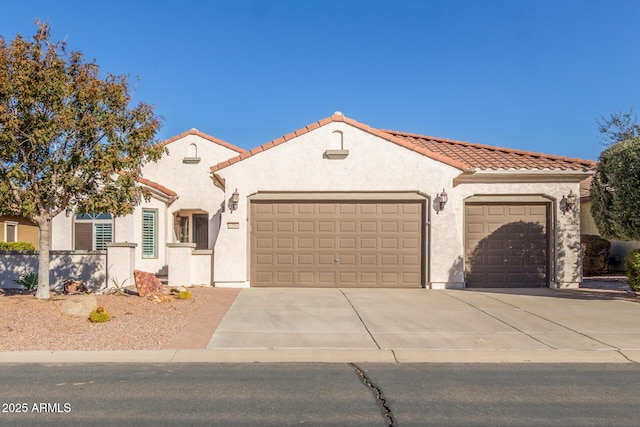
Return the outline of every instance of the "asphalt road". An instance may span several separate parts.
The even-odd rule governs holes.
[[[166,426],[210,425],[231,426],[296,425],[411,426],[638,426],[640,418],[640,366],[633,364],[598,365],[454,364],[282,364],[202,364],[168,365],[122,364],[0,365],[0,425],[15,426],[53,425],[107,425]]]

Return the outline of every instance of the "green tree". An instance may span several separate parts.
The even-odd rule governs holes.
[[[635,113],[631,109],[630,113],[617,113],[612,115],[610,119],[603,119],[598,122],[600,132],[605,135],[608,147],[601,153],[598,166],[591,185],[592,215],[600,233],[604,237],[610,239],[633,240],[640,240],[640,130]]]
[[[86,62],[81,53],[67,50],[66,42],[51,42],[48,24],[36,21],[37,31],[32,39],[25,39],[19,34],[8,44],[0,36],[0,213],[21,216],[35,220],[40,230],[37,298],[49,298],[50,223],[53,217],[63,212],[89,212],[110,213],[116,216],[131,213],[141,199],[150,197],[147,191],[135,184],[144,163],[160,159],[165,150],[155,144],[155,136],[161,125],[150,104],[140,103],[129,109],[131,98],[126,76],[107,75],[101,78],[96,62]]]

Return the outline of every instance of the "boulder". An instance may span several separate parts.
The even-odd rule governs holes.
[[[151,294],[164,294],[165,290],[163,285],[157,277],[152,273],[136,270],[134,270],[135,283],[138,293],[139,297],[144,297]]]
[[[66,294],[87,293],[88,291],[87,287],[86,286],[82,281],[70,280],[65,280],[63,283],[64,291]]]
[[[88,294],[90,295],[79,295],[70,297],[61,303],[61,308],[62,312],[74,316],[80,316],[87,317],[97,306],[97,299],[95,295]]]

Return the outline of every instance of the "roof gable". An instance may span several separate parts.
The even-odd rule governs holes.
[[[320,120],[297,130],[287,134],[241,154],[212,166],[210,170],[212,173],[281,144],[331,123],[338,122],[346,123],[361,130],[423,155],[461,170],[470,170],[469,166],[463,162],[456,160],[428,150],[424,148],[408,142],[391,134],[369,126],[352,119],[344,116],[340,113],[334,113],[331,117]]]
[[[598,164],[593,161],[504,148],[487,145],[421,135],[397,131],[377,129],[344,116],[340,113],[334,113],[331,117],[323,119],[278,138],[212,166],[209,170],[213,173],[255,155],[333,122],[344,122],[361,130],[445,164],[452,166],[462,171],[493,170],[591,170]]]
[[[160,146],[166,146],[187,136],[191,135],[195,135],[200,137],[208,141],[212,142],[229,149],[238,153],[242,153],[246,151],[227,142],[220,139],[207,134],[196,129],[193,128],[187,131],[163,141],[158,144]]]

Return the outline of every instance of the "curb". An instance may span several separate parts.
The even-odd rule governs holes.
[[[524,351],[518,350],[437,350],[347,349],[228,349],[214,350],[93,351],[46,351],[0,352],[0,364],[58,364],[79,363],[83,364],[100,363],[396,363],[400,364],[409,363],[524,363],[608,363],[640,363],[640,350],[595,350],[591,351],[557,350]]]

